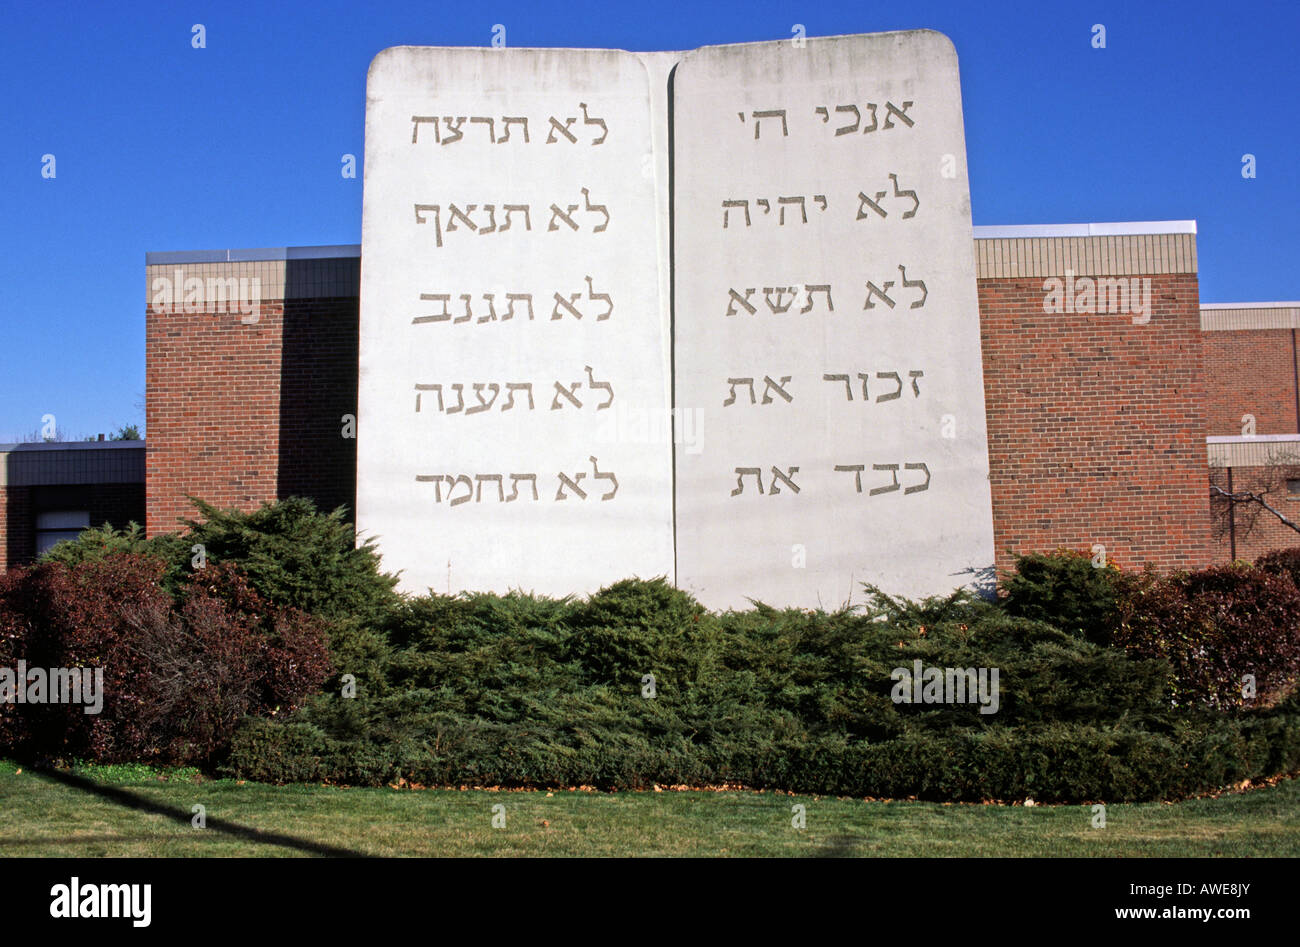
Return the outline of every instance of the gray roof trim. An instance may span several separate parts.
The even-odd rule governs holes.
[[[1064,224],[973,226],[975,239],[1037,238],[1049,238],[1176,234],[1197,232],[1196,220],[1177,220],[1171,221],[1123,222]]]
[[[334,245],[211,250],[146,252],[146,266],[206,263],[268,261],[360,258],[361,246],[357,245]]]
[[[1200,310],[1265,309],[1281,309],[1300,308],[1300,301],[1279,301],[1277,302],[1240,302],[1200,303]]]
[[[6,453],[24,451],[52,451],[145,449],[145,439],[136,440],[116,441],[48,442],[0,443],[0,453]]]

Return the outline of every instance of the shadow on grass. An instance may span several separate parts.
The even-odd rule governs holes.
[[[826,843],[806,857],[823,858],[850,858],[859,856],[859,848],[863,840],[851,836],[839,835],[828,838]]]
[[[102,784],[75,774],[47,769],[37,771],[40,776],[97,796],[129,809],[161,815],[186,826],[192,825],[192,813],[184,809],[161,804],[123,788]],[[365,853],[274,832],[268,832],[222,819],[209,817],[206,821],[206,830],[220,832],[243,840],[260,844],[274,845],[324,857],[342,857],[363,858],[374,857]]]

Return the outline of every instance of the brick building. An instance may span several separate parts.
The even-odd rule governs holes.
[[[1102,545],[1110,559],[1125,567],[1200,568],[1211,561],[1206,475],[1206,394],[1201,343],[1194,222],[975,228],[976,251],[997,565],[1006,569],[1015,553]],[[1050,299],[1047,287],[1059,284],[1065,298]],[[1120,281],[1138,298],[1121,298]]]
[[[1273,507],[1300,522],[1300,303],[1199,305],[1194,222],[974,228],[997,565],[1006,569],[1016,552],[1101,546],[1124,567],[1192,568],[1298,543],[1295,533],[1256,508],[1211,507],[1210,484],[1237,491],[1268,489]],[[9,473],[0,463],[0,497],[7,513],[0,525],[0,567],[31,558],[40,514],[90,513],[90,522],[143,519],[150,534],[171,530],[193,510],[186,495],[246,509],[276,498],[303,494],[327,509],[355,504],[356,439],[344,435],[354,416],[358,376],[359,246],[151,253],[146,257],[147,443],[134,445],[137,466],[53,474],[37,485],[24,454],[43,445],[10,448]],[[133,448],[102,445],[60,445],[73,471],[75,451]]]
[[[100,441],[96,442],[0,444],[0,571],[27,563],[61,539],[75,537],[83,528],[109,523],[120,528],[131,522],[145,524],[145,443],[141,441]]]
[[[148,534],[175,530],[179,519],[193,514],[190,494],[222,507],[254,508],[263,501],[295,495],[311,497],[323,509],[354,505],[356,441],[342,436],[344,416],[355,412],[358,365],[359,246],[148,254],[146,258],[146,430],[159,433],[147,443]],[[183,304],[189,286],[192,305]]]
[[[1300,373],[1298,369],[1297,330],[1300,326],[1300,302],[1278,303],[1227,303],[1202,306],[1201,321],[1209,418],[1207,432],[1212,484],[1228,492],[1265,494],[1269,505],[1292,521],[1300,523]],[[1228,505],[1219,500],[1213,505],[1212,528],[1216,560],[1251,559],[1272,548],[1300,545],[1300,536],[1255,504]]]

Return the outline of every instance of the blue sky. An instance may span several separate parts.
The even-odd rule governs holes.
[[[605,2],[314,3],[9,4],[0,14],[0,94],[7,107],[0,142],[3,188],[0,269],[5,289],[0,325],[0,442],[23,439],[50,413],[71,438],[144,422],[144,255],[147,251],[360,243],[361,181],[340,176],[342,154],[363,154],[365,74],[372,56],[389,45],[489,45],[495,23],[505,25],[507,45],[687,50],[701,45],[788,38],[797,23],[811,36],[917,28],[939,29],[954,40],[960,59],[974,223],[978,225],[1178,219],[1197,219],[1202,302],[1300,300],[1300,51],[1300,3],[971,2],[738,2],[695,6],[645,0],[625,7]],[[192,25],[206,27],[206,49],[191,48]],[[1242,178],[1242,155],[1256,155],[1257,177]],[[1106,48],[1092,48],[1093,24],[1106,27]],[[55,155],[56,178],[41,176],[45,154]]]

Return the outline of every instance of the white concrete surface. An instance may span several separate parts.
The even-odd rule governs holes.
[[[402,589],[439,591],[524,589],[559,595],[587,592],[627,576],[673,575],[669,425],[666,180],[663,109],[654,110],[648,68],[637,55],[620,51],[398,47],[381,52],[371,66],[367,90],[358,434],[358,525],[363,535],[377,535],[387,568],[403,570]],[[515,299],[513,319],[507,294],[531,294],[532,319],[523,299]],[[412,322],[447,313],[445,321]]]
[[[779,606],[828,607],[862,600],[862,581],[912,596],[950,592],[994,559],[972,227],[957,62],[951,42],[939,33],[916,31],[765,43],[703,48],[684,55],[674,73],[675,408],[702,411],[702,450],[676,452],[677,582],[712,608],[746,607],[751,596]]]

